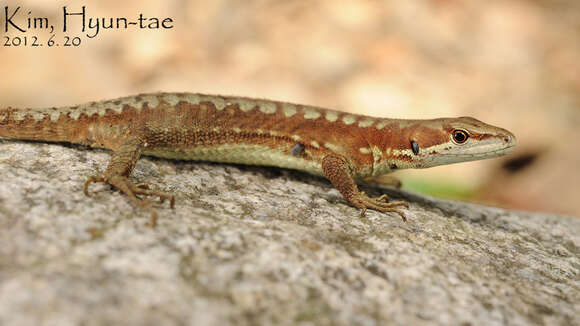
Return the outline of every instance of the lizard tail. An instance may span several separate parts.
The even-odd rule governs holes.
[[[83,136],[82,124],[78,120],[73,122],[70,118],[65,115],[60,114],[61,110],[57,109],[36,110],[28,109],[19,109],[8,107],[10,108],[0,109],[0,137],[11,139],[34,140],[53,142],[59,142],[82,143]]]

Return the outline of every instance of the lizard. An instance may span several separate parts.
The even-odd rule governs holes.
[[[194,93],[149,93],[67,107],[36,109],[8,107],[0,110],[0,137],[8,139],[31,140],[46,142],[64,142],[111,150],[111,159],[103,175],[89,177],[82,188],[87,197],[89,185],[96,182],[106,183],[126,194],[133,204],[150,212],[152,227],[157,224],[157,214],[147,196],[159,197],[161,202],[168,199],[173,209],[175,200],[173,195],[151,188],[145,183],[134,184],[129,178],[140,156],[145,155],[168,159],[208,161],[295,169],[326,177],[347,201],[364,215],[367,209],[398,214],[406,222],[406,217],[400,207],[409,208],[406,201],[391,201],[387,194],[373,199],[358,189],[357,181],[406,168],[425,168],[439,165],[497,157],[511,152],[516,144],[516,137],[507,130],[487,124],[470,117],[417,120],[380,118],[278,101],[231,96],[210,95]]]

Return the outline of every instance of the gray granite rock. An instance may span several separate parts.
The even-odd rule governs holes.
[[[277,169],[190,162],[176,162],[146,158],[139,161],[133,177],[177,195],[176,209],[170,210],[165,203],[158,208],[160,222],[156,229],[148,228],[149,214],[133,208],[126,197],[104,185],[91,185],[92,198],[85,197],[81,190],[86,177],[103,172],[109,158],[109,152],[54,145],[6,141],[0,144],[0,325],[332,325],[566,325],[580,324],[580,219],[546,214],[534,214],[435,199],[404,192],[365,187],[366,192],[377,196],[381,191],[411,201],[407,224],[397,216],[369,211],[366,218],[359,218],[357,210],[349,206],[327,181],[297,172]]]

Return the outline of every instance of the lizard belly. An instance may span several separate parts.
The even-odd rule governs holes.
[[[193,160],[252,165],[273,166],[304,171],[316,175],[323,175],[321,164],[315,160],[309,157],[295,156],[267,146],[259,145],[243,145],[220,145],[208,147],[197,147],[179,151],[174,149],[155,149],[145,150],[142,154],[163,158],[182,160]]]

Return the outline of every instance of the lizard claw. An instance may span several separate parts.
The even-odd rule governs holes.
[[[364,206],[361,210],[360,215],[361,218],[364,218],[365,217],[367,208],[365,207]]]

